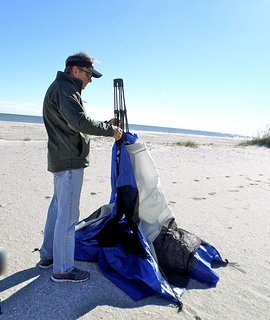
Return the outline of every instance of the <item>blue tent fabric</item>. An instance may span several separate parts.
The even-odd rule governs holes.
[[[136,301],[159,292],[165,297],[172,299],[176,299],[174,297],[163,290],[155,268],[154,262],[151,258],[145,259],[139,258],[135,255],[131,254],[120,246],[110,248],[104,248],[100,256],[101,260],[99,265],[104,274],[113,282],[117,285],[125,292]]]
[[[136,188],[136,180],[134,176],[133,172],[131,168],[130,158],[128,153],[125,147],[126,145],[135,143],[138,138],[137,134],[124,133],[124,139],[121,144],[115,143],[112,149],[111,173],[111,194],[110,203],[115,203],[116,201],[117,188],[122,186],[129,185]]]
[[[164,297],[173,301],[178,302],[172,290],[165,287],[162,284],[158,270],[158,267],[141,235],[139,237],[142,242],[142,245],[147,255],[146,259],[139,257],[125,249],[125,247],[121,244],[110,247],[101,247],[96,239],[95,239],[97,228],[90,225],[76,232],[75,251],[75,260],[97,262],[102,272],[114,283],[119,287],[134,300],[136,301],[159,292]],[[104,217],[105,222],[109,222],[109,217]],[[126,225],[128,223],[123,219],[122,223]],[[101,230],[104,225],[104,220],[101,224]],[[93,233],[93,238],[90,237]]]
[[[207,243],[203,243],[196,251],[193,257],[193,261],[190,273],[190,278],[194,279],[200,282],[205,283],[210,287],[215,287],[219,279],[219,275],[212,268],[217,268],[226,265],[218,251],[211,245]]]
[[[137,139],[137,135],[125,132],[123,142],[114,144],[112,152],[111,181],[111,195],[109,204],[105,205],[92,214],[86,219],[82,220],[76,227],[75,240],[75,259],[85,261],[96,262],[106,277],[107,277],[135,301],[157,293],[165,298],[175,302],[179,301],[179,297],[184,293],[185,288],[172,288],[172,285],[167,282],[158,265],[156,258],[144,237],[138,229],[138,196],[137,185],[130,159],[126,146],[135,143]],[[190,277],[199,281],[206,282],[210,287],[218,282],[218,276],[212,269],[211,262],[214,261],[217,263],[222,260],[218,252],[210,245],[204,243],[194,252]]]

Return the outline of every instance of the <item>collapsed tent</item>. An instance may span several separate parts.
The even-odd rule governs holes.
[[[111,195],[109,203],[98,209],[87,218],[77,224],[75,236],[75,260],[97,262],[102,272],[135,301],[157,293],[168,299],[178,302],[185,289],[189,280],[194,279],[204,283],[210,287],[215,286],[219,279],[218,274],[212,269],[226,264],[216,249],[196,236],[178,227],[173,213],[168,204],[160,183],[160,178],[150,154],[144,142],[139,141],[138,136],[129,132],[125,132],[121,141],[114,144],[112,151],[111,176]],[[122,116],[122,122],[128,121]]]

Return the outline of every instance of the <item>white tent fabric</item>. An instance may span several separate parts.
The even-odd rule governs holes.
[[[160,178],[155,166],[154,162],[144,142],[137,141],[133,144],[127,145],[126,148],[130,156],[131,163],[137,184],[139,195],[139,216],[140,220],[139,229],[151,247],[153,242],[159,234],[162,226],[165,226],[175,216],[168,204],[160,183]]]

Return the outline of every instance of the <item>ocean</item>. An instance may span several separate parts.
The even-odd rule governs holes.
[[[206,131],[186,129],[176,128],[165,127],[134,124],[129,124],[129,127],[130,131],[147,131],[163,133],[188,134],[186,135],[201,135],[206,136],[232,138],[240,137],[242,136],[231,134],[218,132]],[[43,123],[43,118],[40,116],[23,115],[15,114],[0,113],[0,121],[18,122],[27,123]]]

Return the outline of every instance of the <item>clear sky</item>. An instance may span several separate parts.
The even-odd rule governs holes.
[[[22,114],[41,115],[43,98],[47,88],[54,79],[58,70],[63,70],[66,57],[75,52],[83,51],[96,58],[99,62],[95,68],[104,74],[102,78],[94,80],[83,92],[83,98],[87,103],[87,110],[90,116],[97,120],[110,119],[113,115],[113,78],[123,78],[128,117],[130,123],[255,135],[270,125],[270,0],[75,0],[0,0],[0,43],[1,49],[0,112]]]

